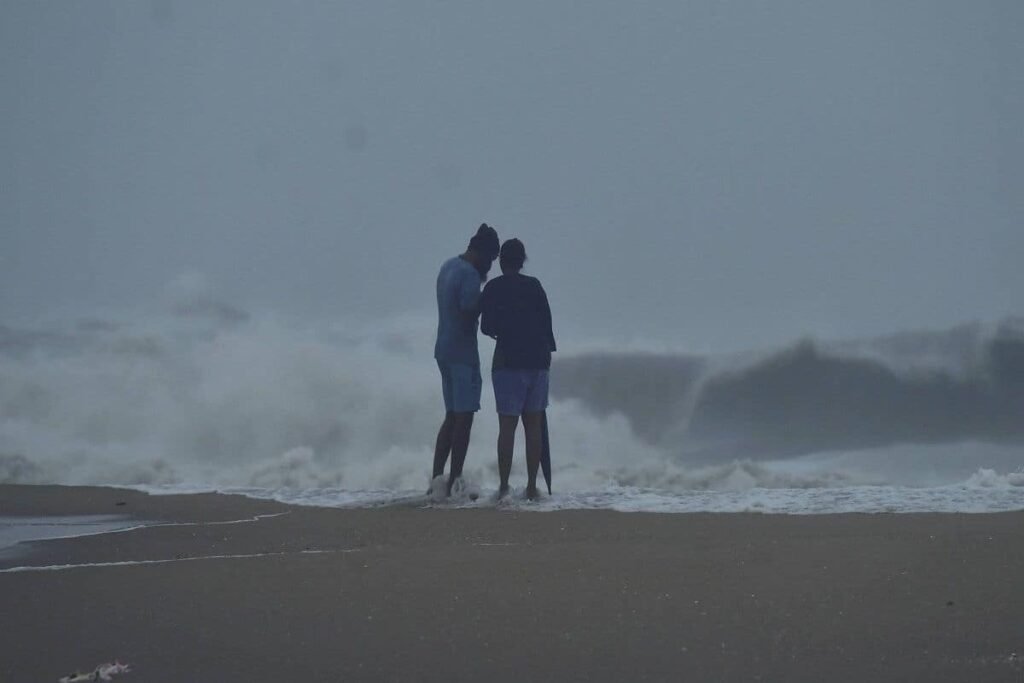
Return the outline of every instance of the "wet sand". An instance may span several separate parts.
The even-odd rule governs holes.
[[[0,610],[4,623],[0,656],[0,681],[55,681],[62,675],[119,657],[135,670],[114,680],[152,683],[281,681],[1024,681],[1024,514],[775,516],[748,514],[663,515],[598,511],[529,512],[398,508],[343,510],[292,507],[231,496],[154,496],[114,489],[0,486],[0,516],[123,514],[177,524],[102,535],[33,543],[17,556],[0,558],[0,568],[93,565],[0,573]]]

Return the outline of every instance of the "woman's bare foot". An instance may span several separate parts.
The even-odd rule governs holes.
[[[533,501],[539,500],[540,496],[540,493],[536,486],[531,486],[533,487],[528,487],[525,494],[527,499]]]
[[[498,493],[497,499],[501,500],[505,497],[510,493],[510,486],[507,484],[505,484],[500,486]]]

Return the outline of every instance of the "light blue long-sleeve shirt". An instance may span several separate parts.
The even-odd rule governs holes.
[[[438,325],[434,356],[438,361],[479,365],[477,334],[481,277],[473,265],[461,257],[455,257],[448,260],[442,265],[437,280]]]

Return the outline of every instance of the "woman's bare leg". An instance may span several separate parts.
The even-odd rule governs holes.
[[[519,417],[515,416],[499,415],[499,432],[497,445],[498,463],[500,479],[499,499],[509,492],[509,480],[513,457],[514,449],[515,433],[518,425]]]
[[[538,499],[539,495],[536,484],[542,447],[543,412],[533,412],[522,414],[526,443],[526,451],[528,482],[527,487],[527,497],[532,500]]]

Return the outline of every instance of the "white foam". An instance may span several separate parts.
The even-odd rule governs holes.
[[[543,494],[538,502],[526,501],[514,488],[510,495],[498,501],[496,489],[482,489],[476,500],[466,497],[432,498],[417,490],[390,490],[352,491],[341,489],[298,490],[276,489],[228,489],[224,491],[296,505],[345,508],[396,506],[467,508],[496,508],[502,510],[540,512],[577,509],[604,509],[626,512],[689,513],[724,513],[753,512],[779,514],[896,513],[948,512],[965,513],[988,513],[1024,510],[1024,473],[1001,475],[982,470],[961,482],[945,486],[919,487],[876,485],[781,488],[750,486],[745,478],[742,486],[710,489],[669,490],[612,484],[593,490],[558,490],[551,496]]]
[[[1012,489],[1018,487],[1024,487],[1024,472],[1016,472],[1004,474],[1000,474],[991,469],[981,468],[966,481],[964,485],[970,488],[993,489]]]

